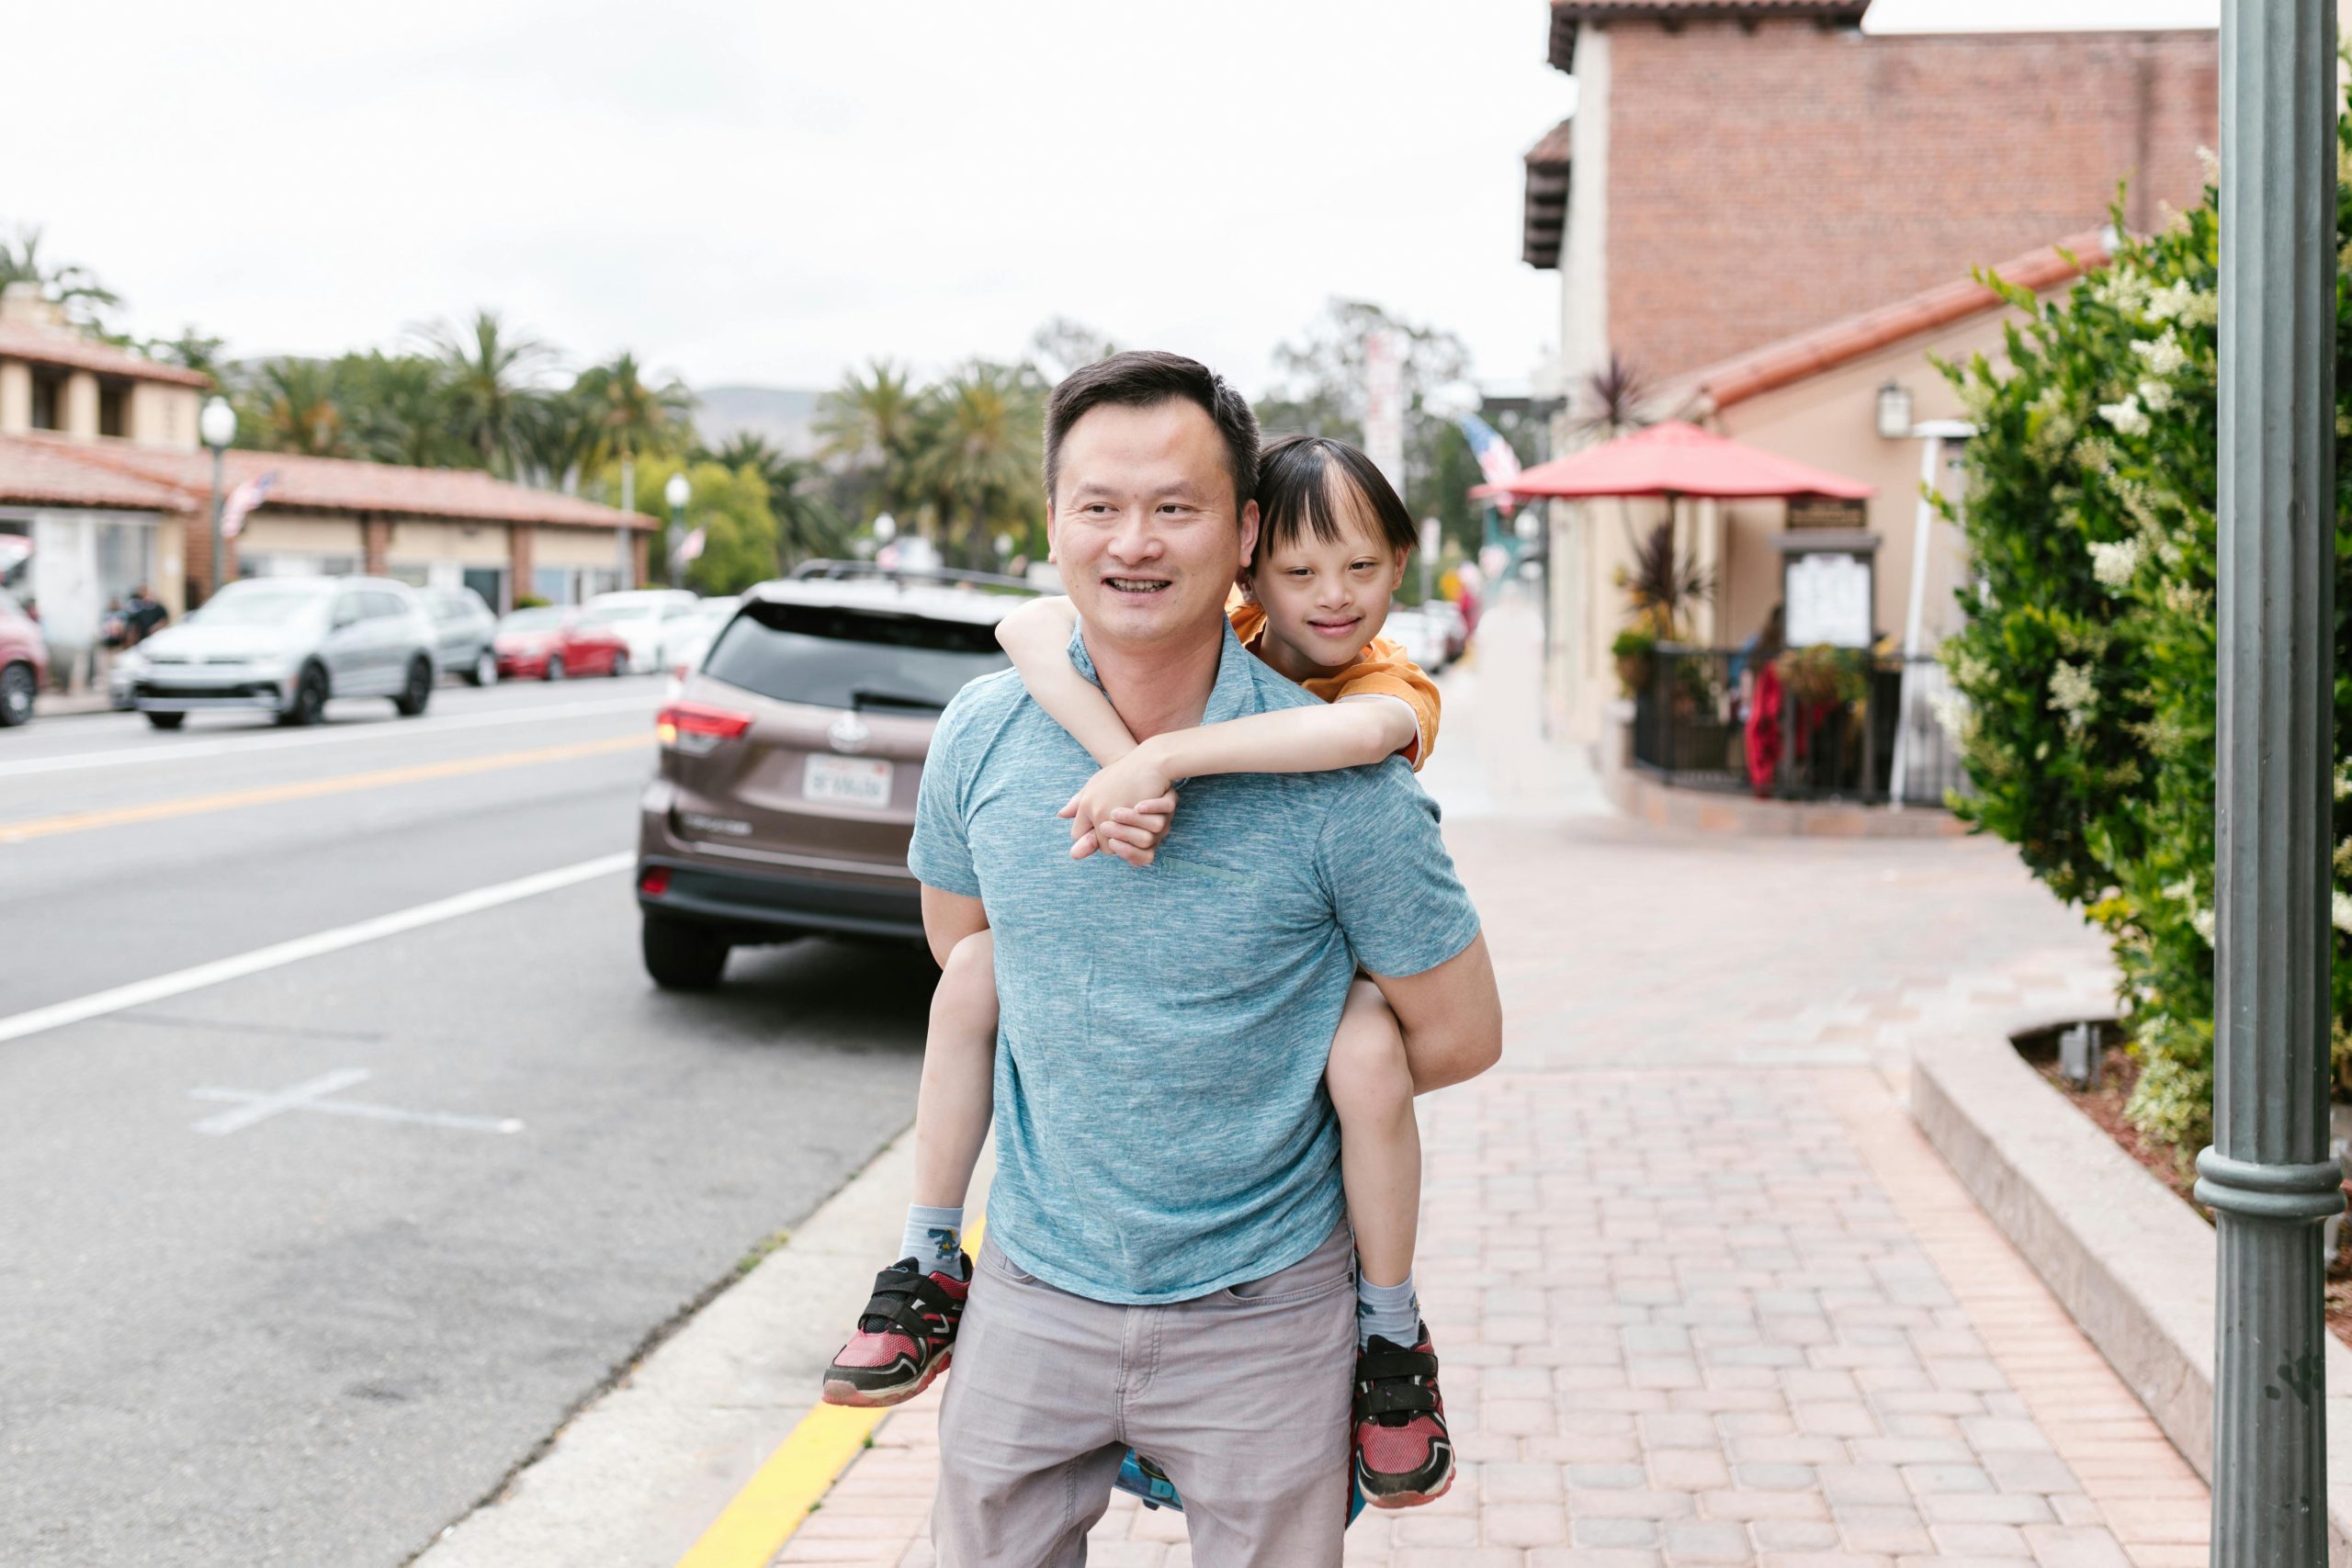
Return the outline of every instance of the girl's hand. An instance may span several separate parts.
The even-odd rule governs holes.
[[[1156,847],[1168,831],[1176,804],[1171,784],[1152,748],[1139,746],[1101,771],[1057,813],[1072,822],[1072,859],[1081,859],[1100,850],[1137,866],[1150,864]]]

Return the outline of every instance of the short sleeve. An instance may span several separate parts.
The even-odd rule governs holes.
[[[1420,743],[1408,759],[1417,773],[1430,761],[1430,752],[1437,749],[1437,724],[1442,716],[1442,702],[1437,694],[1437,684],[1388,637],[1374,637],[1362,659],[1332,679],[1331,702],[1350,696],[1392,696],[1414,711],[1414,724],[1420,728]]]
[[[1361,966],[1376,975],[1405,977],[1430,970],[1464,950],[1481,930],[1477,913],[1457,875],[1440,833],[1437,807],[1405,771],[1385,762],[1354,775],[1352,792],[1333,802],[1317,845],[1317,867],[1340,926]]]
[[[944,891],[976,898],[982,895],[971,855],[964,802],[963,726],[959,721],[958,694],[934,729],[921,778],[908,864],[921,883]]]

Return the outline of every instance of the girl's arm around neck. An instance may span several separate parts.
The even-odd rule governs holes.
[[[1032,697],[1103,767],[1135,750],[1135,740],[1108,698],[1072,665],[1067,649],[1079,620],[1073,605],[1066,596],[1039,597],[1007,615],[997,624],[996,636]]]

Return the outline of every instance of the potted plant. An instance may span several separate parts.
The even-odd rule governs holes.
[[[1628,626],[1620,632],[1611,644],[1611,652],[1623,693],[1629,697],[1648,690],[1652,673],[1652,658],[1658,637],[1647,626],[1636,625]]]

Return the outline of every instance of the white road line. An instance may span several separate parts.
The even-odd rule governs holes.
[[[635,863],[634,852],[622,852],[489,886],[86,996],[0,1019],[0,1043],[284,966],[566,887],[628,868]]]
[[[238,1109],[215,1114],[194,1124],[194,1131],[223,1136],[369,1078],[368,1069],[346,1068],[333,1071],[279,1091],[263,1094],[242,1095],[230,1091],[201,1089],[191,1091],[193,1097],[206,1099],[231,1099],[242,1101]]]
[[[119,749],[0,762],[0,779],[139,763],[156,767],[201,757],[277,750],[377,739],[401,739],[524,723],[636,711],[650,715],[659,705],[650,694],[632,697],[504,709],[401,723],[390,721],[293,735],[237,735],[212,740],[182,740],[158,736],[148,744],[131,744]]]

